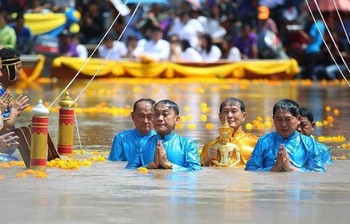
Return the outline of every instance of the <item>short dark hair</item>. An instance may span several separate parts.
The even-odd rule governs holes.
[[[226,99],[221,103],[219,111],[221,113],[224,107],[228,105],[236,105],[238,104],[240,108],[241,112],[245,112],[245,105],[243,101],[237,98],[231,97],[230,97]]]
[[[137,105],[142,102],[144,102],[149,103],[152,107],[153,108],[155,104],[155,101],[153,99],[149,98],[142,98],[138,100],[134,103],[133,107],[133,111],[136,111]]]
[[[176,115],[179,115],[180,112],[179,107],[176,103],[170,100],[166,99],[162,100],[156,103],[154,107],[155,107],[159,104],[163,104],[167,106],[169,108],[173,110],[174,110]]]
[[[13,59],[14,58],[20,57],[20,51],[19,51],[16,49],[8,47],[7,47],[0,49],[0,56],[1,60]]]
[[[284,111],[288,111],[289,112],[295,117],[298,117],[296,116],[300,115],[299,108],[299,104],[294,101],[290,99],[283,99],[281,100],[280,100],[274,105],[273,110],[273,118],[275,115],[277,110],[280,109]]]
[[[312,111],[307,108],[301,108],[300,107],[299,112],[302,117],[306,117],[310,122],[313,122],[314,119]]]

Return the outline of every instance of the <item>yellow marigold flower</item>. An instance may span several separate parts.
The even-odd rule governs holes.
[[[16,174],[17,179],[18,178],[22,178],[26,177],[26,173],[24,172],[20,172]]]
[[[203,114],[200,116],[200,120],[203,122],[206,122],[207,120],[207,116]]]
[[[35,172],[35,170],[31,169],[27,169],[25,172],[25,173],[30,174],[34,174]]]
[[[84,166],[91,166],[93,164],[89,161],[88,160],[84,161]]]
[[[207,123],[206,126],[207,131],[208,130],[212,130],[214,127],[215,126],[211,123]]]
[[[326,112],[330,112],[331,111],[331,107],[329,106],[325,106],[325,110]]]
[[[188,121],[191,121],[193,118],[194,117],[190,114],[189,113],[186,117],[187,122]]]
[[[196,129],[196,125],[192,123],[193,124],[189,124],[188,127],[188,128],[192,130]]]
[[[271,121],[265,121],[264,125],[266,126],[264,127],[269,129],[273,126],[272,125]]]
[[[253,126],[251,123],[246,123],[246,129],[248,130],[252,130]]]
[[[336,108],[333,110],[333,114],[336,116],[338,116],[340,113],[339,109]]]
[[[320,142],[325,142],[325,138],[326,140],[325,136],[320,136],[316,139]]]
[[[138,172],[144,173],[148,173],[148,169],[145,167],[140,167],[136,170],[138,170]]]
[[[328,115],[326,119],[329,124],[332,124],[334,120],[334,118],[333,117],[329,115],[329,117]]]
[[[35,173],[35,177],[40,178],[48,178],[48,177],[47,173],[46,173],[42,171],[38,171]]]
[[[3,168],[9,168],[10,167],[9,163],[0,163],[0,167]]]

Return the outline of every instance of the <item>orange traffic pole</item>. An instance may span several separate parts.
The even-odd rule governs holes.
[[[60,107],[59,112],[59,123],[58,144],[58,153],[61,155],[71,156],[73,153],[73,143],[74,121],[74,116],[73,101],[70,96],[68,92],[66,92],[65,97],[62,98],[59,103]]]
[[[31,140],[30,166],[31,169],[40,170],[46,170],[47,160],[48,148],[47,144],[48,134],[48,118],[49,110],[43,105],[42,100],[39,100],[38,104],[33,108],[32,112],[32,116],[31,133],[32,131]]]

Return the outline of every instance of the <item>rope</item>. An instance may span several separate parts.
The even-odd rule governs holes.
[[[75,122],[76,124],[77,134],[80,150],[82,155],[82,147],[80,135],[78,124],[77,117],[76,113],[74,113]]]
[[[93,80],[99,72],[103,66],[107,63],[109,57],[112,51],[110,49],[106,57],[103,61],[103,62],[99,67],[98,69],[87,84],[84,88],[78,95],[71,105],[74,105],[79,98],[85,91],[89,86]],[[118,38],[116,42],[112,45],[114,46],[119,42],[125,31],[129,24],[133,18],[140,4],[140,0],[136,7],[132,15],[128,21],[121,34]]]
[[[126,5],[128,2],[128,0],[124,3],[124,4],[122,9],[118,14],[100,41],[94,49],[90,55],[85,61],[83,65],[72,79],[67,85],[61,92],[57,97],[50,105],[48,108],[48,109],[52,107],[55,103],[67,89],[68,89],[78,76],[85,67],[86,66],[88,62],[97,50],[99,46],[100,46],[107,35],[112,28],[115,23],[118,19],[121,14],[121,11],[123,11],[125,9]],[[93,75],[92,80],[94,77]]]
[[[306,3],[310,13],[316,25],[316,27],[321,35],[323,42],[327,49],[331,57],[341,74],[343,78],[350,87],[350,84],[343,73],[334,57],[325,40],[319,27],[316,22],[316,20],[313,13],[307,0],[305,0]],[[314,0],[315,5],[321,17],[327,31],[338,53],[347,69],[349,72],[349,69],[336,43],[332,35],[324,18],[316,0]],[[335,7],[337,7],[336,5]]]

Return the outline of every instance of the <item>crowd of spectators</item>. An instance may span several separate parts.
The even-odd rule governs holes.
[[[127,9],[120,7],[124,1],[113,0],[68,0],[64,1],[52,0],[0,0],[2,14],[5,22],[0,18],[0,34],[5,24],[14,29],[17,36],[16,47],[24,53],[28,53],[28,47],[25,43],[30,33],[24,26],[23,13],[34,13],[62,12],[68,7],[73,7],[82,14],[79,22],[80,30],[77,35],[63,35],[59,38],[68,37],[63,40],[81,48],[85,46],[96,46],[103,37],[115,18],[121,13],[94,57],[107,57],[114,60],[125,58],[131,59],[189,61],[194,62],[217,62],[221,60],[237,61],[245,59],[274,59],[295,58],[305,72],[300,74],[302,78],[320,79],[325,78],[332,79],[340,77],[338,73],[334,68],[334,64],[325,52],[325,46],[322,40],[330,41],[329,36],[323,27],[315,33],[314,22],[304,0],[169,0],[167,4],[139,4],[127,4]],[[339,21],[334,23],[334,15],[328,12],[325,16],[328,25],[341,45],[342,54],[347,60],[348,44],[345,40],[345,35],[341,31]],[[74,53],[59,52],[63,55],[87,57],[86,51],[80,56],[77,50],[69,50]],[[11,21],[7,20],[12,13],[17,13],[17,18]],[[343,15],[345,25],[350,24],[348,15]],[[4,36],[0,35],[0,46],[5,45],[2,41]],[[322,22],[316,12],[316,19],[322,26]]]

